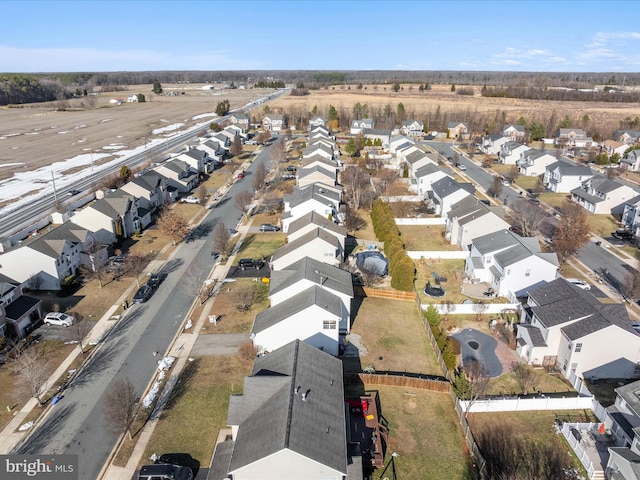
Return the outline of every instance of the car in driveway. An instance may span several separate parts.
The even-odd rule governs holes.
[[[133,303],[143,303],[150,299],[153,294],[153,288],[146,284],[141,286],[133,297]]]
[[[238,265],[242,271],[252,268],[259,270],[264,266],[264,261],[260,259],[256,260],[249,258],[244,258],[239,260],[239,261]]]
[[[280,227],[277,226],[272,224],[264,224],[260,225],[259,230],[262,232],[276,232],[280,231]]]
[[[60,312],[50,312],[45,315],[44,320],[45,325],[55,325],[59,326],[68,327],[73,324],[73,317],[67,314]]]
[[[184,198],[183,197],[181,201],[182,203],[199,204],[201,200],[194,196],[188,196]]]
[[[578,287],[579,288],[586,290],[590,290],[590,285],[586,282],[576,278],[565,278],[566,281]]]
[[[296,178],[296,175],[292,174],[283,174],[281,178],[284,180],[291,180]]]
[[[291,172],[295,172],[297,171],[297,167],[296,167],[292,165],[288,166],[285,170]]]

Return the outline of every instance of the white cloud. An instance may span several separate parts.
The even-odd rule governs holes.
[[[612,43],[619,45],[626,45],[628,40],[640,41],[640,32],[598,32],[594,35],[592,43],[586,45],[586,47],[591,48],[597,48],[607,44]]]

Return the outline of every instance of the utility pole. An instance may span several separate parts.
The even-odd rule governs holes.
[[[53,169],[51,172],[53,188],[54,196],[54,204],[57,211],[58,208],[58,200],[56,188],[55,183],[55,179]]]

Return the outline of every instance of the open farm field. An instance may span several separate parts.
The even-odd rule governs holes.
[[[357,103],[369,105],[369,112],[382,111],[388,103],[394,112],[397,104],[402,102],[406,109],[406,118],[416,117],[422,120],[430,111],[432,119],[438,110],[445,118],[449,113],[457,116],[449,120],[470,121],[469,117],[488,114],[495,119],[498,126],[502,126],[503,121],[502,112],[505,114],[504,123],[515,123],[522,115],[529,122],[548,118],[554,110],[559,118],[568,117],[577,121],[588,115],[590,125],[601,125],[613,130],[618,129],[619,122],[627,117],[633,118],[640,115],[640,103],[578,102],[546,101],[509,98],[490,98],[480,96],[481,86],[473,86],[474,95],[458,95],[451,91],[451,84],[433,84],[432,90],[419,92],[419,85],[402,84],[402,90],[396,93],[391,90],[393,85],[389,83],[380,85],[364,85],[361,90],[354,86],[331,86],[326,89],[311,90],[309,96],[283,96],[269,103],[272,111],[293,111],[298,110],[309,112],[317,105],[320,114],[326,114],[330,104],[339,110],[343,108],[351,114],[353,106]]]
[[[180,85],[162,84],[164,92],[176,91],[176,95],[154,95],[151,85],[131,85],[122,91],[102,93],[85,99],[74,99],[62,102],[52,102],[0,108],[0,181],[22,172],[29,171],[77,156],[93,152],[96,162],[111,160],[118,150],[135,148],[145,145],[153,139],[165,138],[194,125],[214,119],[217,103],[228,99],[232,109],[243,106],[255,99],[274,93],[272,89],[224,90],[220,89],[204,90],[197,84]],[[145,103],[125,103],[128,96],[142,93],[145,97]],[[84,109],[81,104],[95,100],[95,107]],[[124,99],[124,104],[114,105],[109,103],[111,99]]]

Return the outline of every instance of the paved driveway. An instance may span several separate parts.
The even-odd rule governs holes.
[[[232,355],[236,354],[240,345],[250,340],[249,333],[244,333],[240,334],[203,334],[199,335],[191,352],[191,355],[196,356],[221,355]]]

